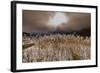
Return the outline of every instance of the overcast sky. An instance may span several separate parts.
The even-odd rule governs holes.
[[[61,12],[45,11],[41,11],[27,10],[23,10],[23,32],[41,32],[56,31],[62,31],[66,32],[75,31],[79,31],[87,28],[89,29],[91,25],[91,23],[89,22],[91,22],[90,18],[91,20],[91,16],[90,13],[84,13],[68,12]]]

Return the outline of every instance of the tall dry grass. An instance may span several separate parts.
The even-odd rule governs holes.
[[[58,34],[51,35],[53,34],[49,35],[40,36],[39,34],[38,38],[36,35],[36,37],[34,36],[30,38],[31,37],[23,37],[23,45],[22,56],[23,54],[22,60],[24,63],[33,62],[38,62],[53,61],[63,61],[68,60],[66,61],[73,60],[85,60],[90,59],[91,42],[90,37],[77,36],[73,35],[68,35],[62,34],[64,35]]]

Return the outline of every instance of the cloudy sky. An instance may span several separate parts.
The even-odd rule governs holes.
[[[90,13],[84,13],[68,12],[62,12],[46,11],[41,11],[27,10],[23,10],[23,32],[30,32],[28,33],[33,32],[37,33],[39,32],[43,32],[58,31],[67,32],[76,31],[80,31],[84,29],[90,29],[91,23],[90,24],[91,20],[90,21],[91,17]]]

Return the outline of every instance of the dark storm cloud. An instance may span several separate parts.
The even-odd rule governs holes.
[[[48,25],[48,20],[49,22],[50,17],[55,16],[53,15],[57,12],[43,11],[35,11],[27,10],[23,10],[23,31],[26,32],[40,32],[55,31],[64,31],[68,32],[73,31],[77,31],[88,28],[90,29],[90,23],[91,25],[90,21],[91,23],[91,17],[89,16],[92,16],[88,13],[82,13],[68,12],[64,12],[66,16],[66,17],[70,18],[69,19],[67,23],[60,24],[62,25],[57,26],[56,30],[54,27],[55,26],[52,26]]]
[[[51,12],[47,12],[41,11],[43,12],[39,11],[28,11],[30,10],[26,11],[28,10],[23,10],[23,31],[27,31],[25,32],[29,31],[28,32],[40,31],[44,31],[49,30],[49,28],[46,24],[48,21],[50,15],[52,15]]]
[[[90,26],[91,22],[91,18],[90,20],[91,16],[90,18],[91,15],[88,13],[65,13],[69,16],[69,20],[68,23],[63,23],[60,27],[59,25],[59,29],[63,30],[64,31],[73,31],[77,30],[75,31],[85,29],[89,28],[90,29],[91,24]]]

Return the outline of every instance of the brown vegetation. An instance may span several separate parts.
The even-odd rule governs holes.
[[[31,37],[24,37],[23,35],[23,48],[22,53],[23,51],[22,55],[23,55],[22,59],[23,63],[34,62],[39,62],[54,61],[60,61],[69,60],[67,61],[72,60],[85,60],[90,59],[90,52],[91,46],[90,48],[91,44],[90,37],[77,36],[73,35],[68,35],[62,34],[64,35],[58,34],[50,34],[52,35],[48,35],[40,36],[40,34],[38,38],[36,35],[36,37],[34,36],[30,38]]]

